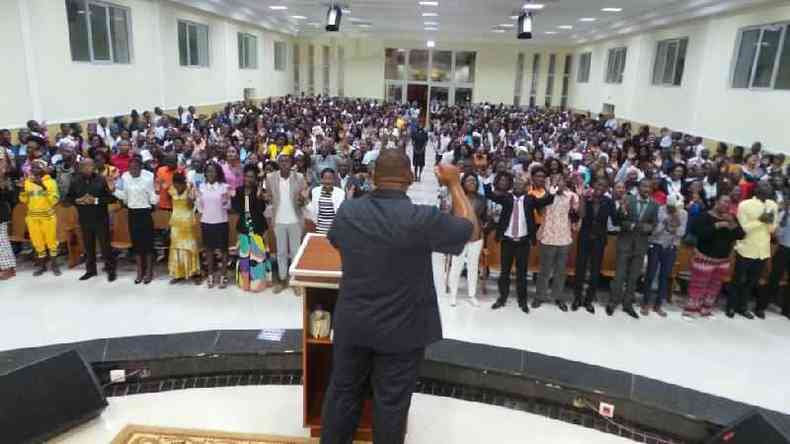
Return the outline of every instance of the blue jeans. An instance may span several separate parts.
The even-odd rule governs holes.
[[[648,250],[648,262],[644,286],[645,290],[644,305],[654,305],[659,308],[666,299],[670,290],[670,284],[669,280],[673,269],[677,254],[677,250],[676,246],[664,247],[660,245],[651,243]],[[653,283],[656,278],[656,274],[658,278],[658,287],[657,292],[653,290]]]

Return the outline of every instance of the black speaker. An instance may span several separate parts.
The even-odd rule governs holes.
[[[781,432],[762,414],[758,411],[754,410],[732,423],[711,439],[705,444],[790,444],[790,438]]]
[[[75,349],[42,360],[0,376],[0,434],[4,443],[12,444],[21,443],[40,443],[66,430],[100,415],[107,404],[100,386],[90,366]]]

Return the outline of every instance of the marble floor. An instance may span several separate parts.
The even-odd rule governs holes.
[[[249,386],[239,387],[185,390],[172,392],[137,395],[109,399],[109,406],[100,417],[52,440],[50,444],[88,444],[109,443],[126,424],[272,434],[290,436],[307,436],[307,431],[302,428],[300,412],[302,400],[301,387],[287,386]],[[458,444],[496,443],[501,444],[541,443],[562,444],[625,444],[632,441],[612,435],[535,415],[494,406],[451,399],[417,394],[414,398],[409,417],[407,444],[425,444],[443,442]]]

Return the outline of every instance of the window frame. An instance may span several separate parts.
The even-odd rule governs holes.
[[[90,60],[74,60],[73,52],[71,48],[71,42],[69,42],[69,50],[72,63],[104,65],[131,65],[134,63],[133,38],[133,30],[131,8],[126,6],[116,4],[109,2],[93,0],[75,0],[81,2],[85,12],[85,22],[88,44],[88,51]],[[109,55],[109,60],[98,60],[95,58],[93,41],[93,28],[90,17],[91,13],[90,9],[91,5],[102,7],[106,10],[106,20]],[[126,19],[127,47],[129,58],[129,62],[115,62],[115,52],[111,22],[112,18],[110,12],[112,8],[124,11]],[[66,6],[66,10],[67,28],[68,26],[68,6]]]
[[[256,35],[246,32],[237,32],[237,43],[239,46],[239,69],[248,70],[256,70],[259,68],[258,59],[258,38]],[[249,50],[249,42],[250,40],[254,42],[254,51],[245,55],[247,63],[245,67],[241,55],[242,50],[241,46],[247,45],[245,49]],[[250,56],[253,56],[254,63],[250,64]],[[242,45],[242,40],[246,40],[245,45]]]
[[[211,29],[209,25],[185,19],[178,18],[176,27],[177,35],[177,47],[180,47],[180,35],[177,24],[184,23],[186,27],[186,46],[187,50],[186,59],[187,64],[181,64],[180,53],[179,54],[179,66],[183,68],[200,69],[209,69],[211,61]],[[194,65],[189,63],[191,58],[191,52],[189,46],[189,26],[198,27],[205,27],[206,29],[207,42],[206,55],[207,59],[204,64],[200,64]],[[199,48],[200,42],[198,39],[198,54],[200,53]]]
[[[588,51],[580,54],[576,78],[576,83],[589,83],[590,81],[591,64],[592,58],[592,52]],[[586,65],[584,62],[586,58]],[[584,76],[581,75],[584,74]]]
[[[678,62],[684,42],[685,46],[683,57],[684,60],[688,60],[687,54],[688,54],[689,37],[681,37],[666,39],[656,42],[653,64],[650,81],[651,86],[664,87],[679,87],[683,86],[683,78],[685,74],[686,63],[684,61],[683,70],[680,76],[679,84],[674,82],[677,77]],[[674,43],[676,46],[672,62],[671,79],[668,83],[665,78],[667,63],[667,57],[669,53],[669,46]],[[660,60],[661,50],[661,45],[666,45],[663,56],[664,60]],[[660,73],[658,71],[659,63],[661,68]],[[656,80],[657,73],[659,78]]]
[[[448,88],[448,104],[456,104],[456,90],[470,90],[473,103],[476,91],[475,90],[474,75],[470,69],[470,81],[456,81],[456,72],[458,68],[457,53],[469,53],[473,54],[475,70],[477,65],[477,51],[452,50],[432,48],[410,48],[406,47],[396,48],[386,47],[384,53],[385,70],[384,75],[384,101],[388,100],[390,88],[401,88],[400,104],[406,101],[409,85],[421,85],[428,86],[428,99],[430,103],[432,88]],[[451,51],[451,61],[449,81],[438,81],[432,80],[431,73],[434,61],[435,52]],[[387,61],[386,56],[387,52],[402,52],[404,65],[403,77],[399,79],[387,79],[386,68]],[[427,51],[426,76],[425,80],[410,80],[411,68],[411,56],[413,51]]]
[[[281,72],[287,71],[287,57],[288,47],[286,42],[280,41],[273,41],[273,67],[274,71]],[[280,62],[278,65],[278,53],[279,51],[279,56]]]
[[[788,91],[788,88],[776,88],[776,83],[782,59],[782,55],[784,51],[784,45],[790,44],[790,21],[778,22],[749,26],[738,29],[735,46],[733,52],[730,72],[729,87],[732,89],[742,89],[758,91]],[[775,56],[774,57],[770,85],[768,86],[754,86],[755,75],[762,50],[762,43],[766,29],[772,27],[781,27],[781,32]],[[735,77],[738,66],[738,58],[743,40],[744,32],[759,30],[760,32],[751,66],[749,72],[748,85],[743,87],[735,87]]]
[[[604,83],[611,84],[622,84],[624,80],[625,69],[627,62],[627,46],[622,46],[607,49],[607,61],[604,73]]]

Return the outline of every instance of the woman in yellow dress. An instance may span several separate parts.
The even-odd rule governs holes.
[[[171,279],[170,284],[178,284],[192,277],[196,285],[200,285],[200,260],[198,244],[196,237],[196,220],[194,214],[194,196],[191,190],[187,185],[186,177],[180,173],[176,173],[173,178],[173,185],[168,191],[172,199],[173,206],[170,221],[171,237],[168,268]]]

